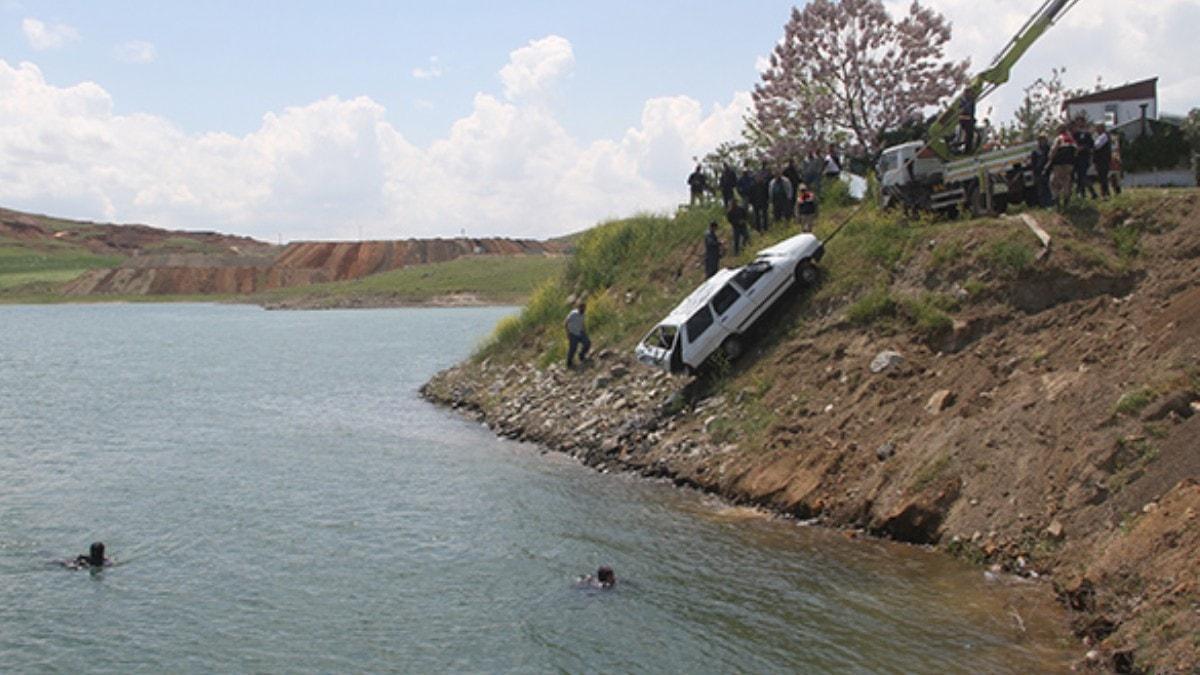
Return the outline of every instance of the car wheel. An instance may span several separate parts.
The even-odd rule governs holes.
[[[810,261],[803,261],[797,265],[795,272],[796,281],[801,285],[807,287],[815,285],[819,279],[819,273],[816,267]]]
[[[725,357],[730,361],[736,360],[743,352],[743,347],[742,342],[739,336],[734,335],[727,338],[722,345],[722,351]]]

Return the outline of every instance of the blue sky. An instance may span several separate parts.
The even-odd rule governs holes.
[[[233,232],[272,240],[493,235],[549,237],[636,212],[670,212],[686,195],[684,180],[694,158],[740,135],[760,61],[769,54],[791,11],[791,2],[465,2],[108,2],[0,0],[0,206],[68,217]],[[1084,0],[1017,65],[1010,83],[980,107],[1005,120],[1020,100],[1022,85],[1066,65],[1068,85],[1117,84],[1159,75],[1160,109],[1181,114],[1200,103],[1200,50],[1192,33],[1200,22],[1200,0]],[[955,24],[948,55],[985,64],[1042,0],[926,0]],[[883,0],[894,15],[907,9],[909,0]]]
[[[567,130],[585,139],[615,136],[637,121],[644,101],[655,96],[685,94],[703,102],[727,102],[732,92],[750,88],[757,77],[755,58],[769,51],[790,11],[791,2],[759,1],[740,3],[652,2],[337,2],[25,2],[8,8],[2,59],[35,61],[51,83],[62,86],[85,80],[97,81],[113,96],[117,113],[147,112],[169,118],[185,130],[248,133],[259,126],[263,113],[337,94],[344,99],[365,94],[386,107],[388,120],[409,139],[423,144],[444,133],[450,122],[468,113],[476,91],[500,91],[497,70],[515,47],[553,33],[570,39],[577,67],[557,93],[556,103]],[[60,49],[35,51],[23,36],[20,19],[28,16],[79,28],[80,39]],[[137,39],[156,45],[156,61],[146,64],[121,63],[112,57],[113,46]],[[442,73],[422,80],[411,73],[418,68]]]

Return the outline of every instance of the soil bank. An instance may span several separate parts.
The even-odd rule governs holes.
[[[477,418],[503,436],[538,442],[600,469],[635,471],[826,525],[939,548],[991,568],[1042,580],[1072,612],[1081,668],[1108,671],[1192,672],[1200,660],[1200,442],[1200,273],[1200,194],[1184,190],[1074,219],[1040,211],[1034,213],[1053,239],[1050,251],[1009,271],[980,272],[981,253],[1003,251],[996,238],[1018,224],[964,224],[942,232],[891,274],[884,300],[936,292],[959,297],[951,323],[887,320],[906,304],[890,300],[864,316],[862,298],[814,302],[804,296],[772,311],[766,332],[738,363],[698,378],[664,375],[632,361],[630,340],[603,350],[581,371],[543,364],[532,336],[513,354],[471,360],[437,375],[421,389],[425,397]],[[1123,248],[1123,227],[1136,233],[1136,255]],[[878,373],[870,364],[888,351],[896,353]],[[606,291],[636,303],[619,284]]]

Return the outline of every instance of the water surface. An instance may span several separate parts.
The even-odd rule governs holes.
[[[509,309],[420,309],[272,313],[241,306],[177,305],[0,307],[0,661],[5,671],[324,671],[1026,672],[1060,669],[1071,655],[1061,651],[1062,626],[1043,589],[986,583],[980,571],[916,548],[860,540],[722,506],[710,498],[626,476],[599,474],[537,448],[496,439],[486,429],[419,400],[415,389],[434,372],[461,359]],[[66,571],[47,562],[82,552],[99,538],[123,564],[96,574]],[[621,582],[612,593],[575,591],[571,581],[602,563],[614,565]]]

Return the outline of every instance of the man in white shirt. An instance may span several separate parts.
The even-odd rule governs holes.
[[[565,324],[568,340],[567,369],[572,368],[577,348],[579,350],[579,360],[581,364],[586,360],[591,344],[585,329],[585,319],[586,306],[585,302],[580,302],[566,317]]]

